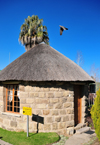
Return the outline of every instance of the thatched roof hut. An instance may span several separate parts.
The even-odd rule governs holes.
[[[89,82],[94,82],[94,80],[80,67],[72,61],[48,45],[44,44],[38,44],[18,58],[6,67],[0,72],[0,113],[1,127],[9,130],[22,131],[26,131],[26,118],[23,114],[23,107],[30,107],[32,110],[33,116],[34,117],[30,116],[29,121],[29,126],[30,132],[37,132],[38,130],[41,132],[56,132],[60,134],[73,134],[75,129],[75,125],[82,123],[80,127],[85,126],[85,121],[87,110],[88,90],[88,86]],[[43,119],[39,122],[39,125],[37,124],[38,118]]]
[[[0,81],[13,80],[32,81],[93,81],[93,79],[80,67],[75,63],[68,58],[63,55],[48,45],[44,44],[40,44],[38,45],[26,52],[10,64],[6,67],[0,72]]]

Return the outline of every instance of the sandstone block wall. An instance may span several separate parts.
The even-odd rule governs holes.
[[[60,134],[65,134],[68,127],[73,127],[74,125],[74,98],[73,85],[69,84],[71,83],[61,82],[37,82],[39,83],[33,82],[22,82],[19,84],[19,88],[20,94],[19,93],[20,99],[20,114],[18,115],[7,113],[5,111],[5,98],[6,94],[5,87],[0,86],[0,127],[10,130],[21,131],[26,131],[26,124],[27,116],[25,115],[23,115],[23,107],[31,107],[32,109],[32,113],[36,115],[38,114],[40,116],[44,118],[44,124],[39,123],[38,128],[40,133],[41,132],[56,132]],[[32,116],[29,116],[29,131],[32,132],[36,132],[37,130],[37,122],[33,121],[32,120]]]

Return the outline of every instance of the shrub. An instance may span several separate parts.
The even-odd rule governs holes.
[[[99,140],[100,140],[100,88],[96,93],[97,95],[95,99],[94,104],[91,109],[91,117],[92,117],[95,130],[96,133]]]

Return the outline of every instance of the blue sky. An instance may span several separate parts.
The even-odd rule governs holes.
[[[91,67],[94,63],[96,68],[100,68],[100,1],[98,0],[47,0],[37,0],[39,1],[33,0],[0,0],[0,54],[1,52],[0,59],[0,68],[1,70],[6,67],[9,63],[9,52],[10,54],[10,62],[14,61],[17,58],[25,52],[25,49],[18,41],[20,30],[21,25],[24,23],[25,18],[29,17],[27,16],[38,15],[39,19],[43,18],[43,24],[47,26],[49,36],[50,40],[50,46],[51,46],[75,62],[76,62],[76,59],[77,51],[81,51],[82,55],[83,55],[84,63],[82,67],[89,75],[90,73]],[[68,31],[64,31],[62,36],[60,36],[59,29],[59,25],[63,25],[69,29]]]

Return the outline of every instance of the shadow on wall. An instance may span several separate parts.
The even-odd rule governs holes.
[[[32,114],[32,121],[38,122],[37,123],[37,134],[39,131],[39,127],[38,129],[39,123],[44,124],[44,117],[42,117],[38,115]]]

